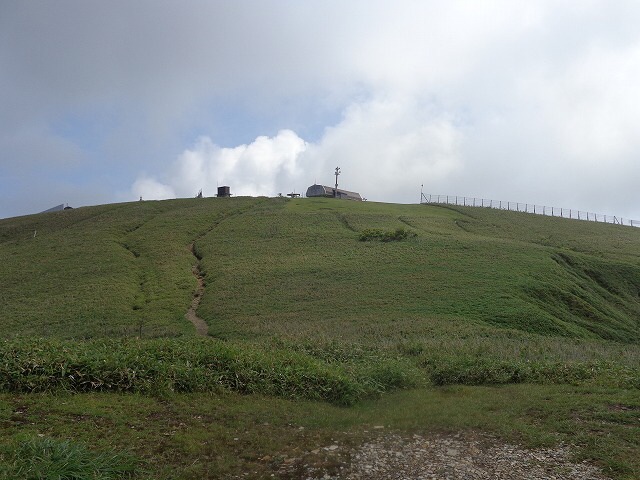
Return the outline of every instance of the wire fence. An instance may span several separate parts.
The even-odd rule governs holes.
[[[435,195],[422,193],[421,204],[443,204],[460,206],[481,207],[535,214],[580,220],[614,224],[636,227],[640,227],[640,220],[634,220],[611,215],[598,214],[579,210],[516,202],[486,199],[482,198],[447,195]]]

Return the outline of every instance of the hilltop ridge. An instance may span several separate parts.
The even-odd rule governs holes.
[[[546,335],[604,339],[635,343],[639,342],[640,294],[640,232],[635,229],[469,207],[340,202],[329,199],[295,199],[238,198],[232,199],[191,199],[98,206],[0,221],[3,299],[0,315],[4,328],[13,334],[80,338],[142,335],[154,337],[193,334],[193,327],[183,320],[196,287],[192,271],[194,260],[188,246],[193,244],[206,286],[198,314],[208,323],[211,335],[225,338],[280,335],[310,339],[319,336],[328,339],[345,335],[365,342],[379,339],[422,338],[436,325],[454,324],[487,325]],[[394,230],[401,228],[416,235],[401,242],[361,242],[357,235],[368,229]],[[359,328],[375,315],[375,321],[365,329]]]

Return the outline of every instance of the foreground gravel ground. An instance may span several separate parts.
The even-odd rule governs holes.
[[[452,435],[436,435],[404,437],[393,434],[382,435],[350,452],[350,461],[343,464],[338,474],[327,474],[311,470],[301,477],[310,480],[346,479],[351,480],[401,480],[445,479],[456,480],[509,480],[513,479],[546,480],[603,480],[608,478],[597,468],[585,463],[575,463],[570,460],[570,450],[568,446],[530,450],[514,445],[503,443],[490,436],[473,432],[466,432]],[[324,448],[339,455],[344,455],[339,446],[334,445]]]

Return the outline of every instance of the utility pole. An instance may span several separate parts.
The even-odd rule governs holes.
[[[336,167],[335,172],[336,181],[335,186],[334,193],[334,197],[337,197],[338,195],[338,176],[339,176],[341,172],[339,167]]]

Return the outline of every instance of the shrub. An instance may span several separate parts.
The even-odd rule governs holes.
[[[456,384],[471,385],[491,385],[521,383],[548,384],[579,384],[588,382],[626,388],[636,389],[640,387],[640,373],[624,366],[598,362],[577,362],[573,363],[561,362],[494,361],[488,359],[466,358],[453,358],[446,360],[441,358],[435,361],[431,360],[424,361],[432,383],[439,386]]]
[[[417,235],[413,232],[411,232],[403,228],[399,228],[394,231],[384,231],[380,229],[367,229],[362,232],[359,236],[359,241],[369,241],[378,240],[383,242],[398,241],[404,240],[411,236],[411,237],[415,237]]]

